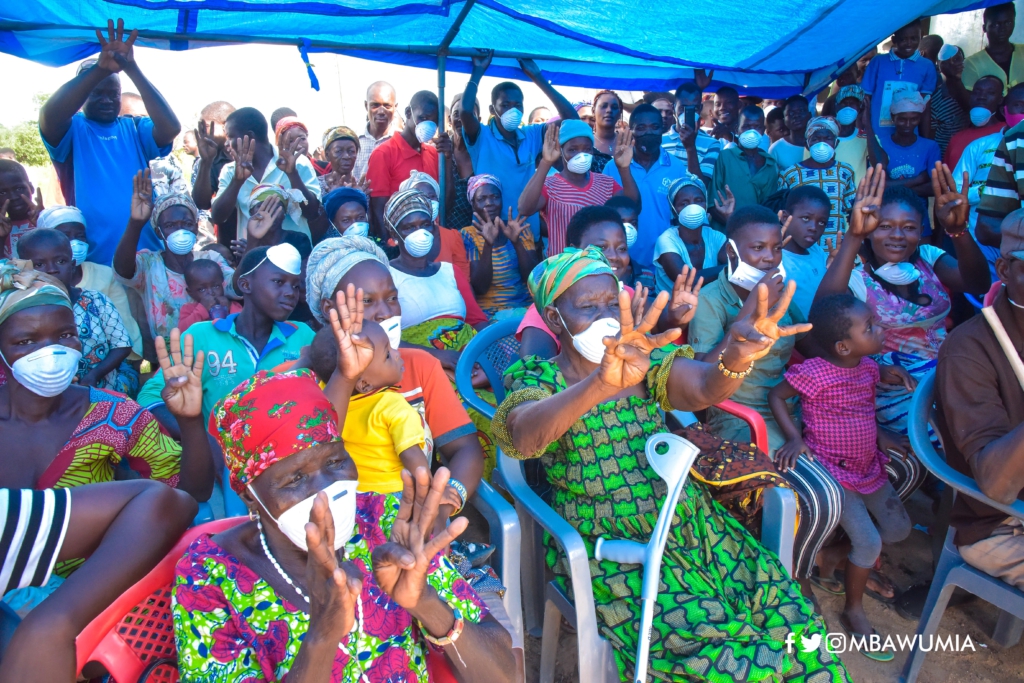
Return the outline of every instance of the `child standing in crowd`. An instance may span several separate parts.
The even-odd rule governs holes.
[[[806,317],[809,313],[816,290],[827,269],[828,253],[820,246],[819,241],[826,227],[831,207],[830,199],[820,188],[813,185],[802,185],[789,192],[786,204],[786,212],[789,216],[784,219],[784,231],[788,239],[783,246],[782,263],[788,278],[798,283],[793,302]],[[830,250],[835,249],[838,245],[828,242]]]
[[[811,115],[809,102],[803,95],[793,95],[787,99],[783,107],[783,120],[786,133],[783,137],[773,142],[769,149],[769,153],[775,158],[781,172],[809,157],[804,133]]]
[[[880,554],[882,543],[894,543],[905,539],[911,531],[911,521],[884,468],[889,458],[883,452],[896,438],[877,427],[875,415],[875,385],[880,381],[902,384],[911,380],[903,369],[887,365],[884,377],[872,357],[883,351],[885,329],[876,322],[871,308],[850,294],[827,296],[815,302],[809,319],[813,327],[811,334],[824,354],[789,368],[782,381],[768,392],[772,411],[787,440],[777,453],[775,463],[783,472],[795,466],[801,455],[818,460],[843,488],[844,503],[840,523],[851,541],[845,571],[845,607],[838,620],[849,635],[860,638],[876,633],[863,609],[862,601],[869,575]],[[804,426],[803,435],[790,415],[786,400],[800,396]],[[890,650],[863,650],[863,655],[878,661],[891,661],[895,654]],[[822,580],[831,580],[834,568],[823,568]]]
[[[786,169],[783,173],[780,185],[786,190],[805,185],[816,185],[830,198],[831,210],[825,231],[818,241],[823,247],[827,239],[846,232],[850,212],[856,195],[856,185],[852,168],[848,164],[835,160],[835,154],[838,141],[839,127],[833,118],[820,116],[812,119],[807,125],[804,138],[811,157]]]
[[[672,216],[671,223],[673,227],[663,232],[657,239],[654,250],[656,287],[658,291],[670,291],[674,283],[684,266],[697,270],[708,282],[717,275],[722,263],[722,248],[726,241],[725,235],[709,226],[707,208],[707,193],[704,183],[694,175],[688,174],[670,183],[668,190],[668,201]],[[734,202],[715,205],[726,221],[731,214]]]
[[[938,74],[934,63],[927,59],[922,59],[919,50],[922,34],[919,20],[915,20],[898,30],[892,36],[892,47],[888,53],[876,55],[870,62],[865,70],[861,85],[867,96],[866,104],[870,109],[872,127],[884,141],[895,125],[894,116],[891,107],[898,93],[915,92],[923,96],[929,95],[935,91]]]
[[[17,162],[9,159],[0,159],[0,241],[2,241],[2,258],[12,258],[17,256],[16,245],[21,236],[33,228],[37,217],[42,209],[42,193],[35,190],[24,167]],[[36,201],[33,203],[33,192],[36,192]]]
[[[927,102],[917,91],[905,90],[892,95],[891,114],[894,128],[886,135],[882,135],[881,142],[889,160],[887,186],[905,186],[921,197],[933,196],[930,172],[941,159],[941,150],[936,142],[915,133],[926,109]],[[930,212],[926,211],[923,217],[923,235],[930,235]]]
[[[139,388],[139,375],[127,360],[132,352],[131,339],[114,304],[100,292],[83,289],[74,285],[76,267],[70,241],[63,233],[53,229],[37,228],[24,236],[19,244],[20,255],[32,262],[35,269],[58,279],[69,293],[82,354],[75,377],[79,385],[112,390],[134,398]]]
[[[236,301],[230,301],[225,294],[224,274],[217,263],[207,259],[193,260],[186,266],[184,274],[186,290],[192,301],[183,305],[180,312],[178,326],[183,333],[194,323],[225,318],[229,315],[241,312],[243,306]]]

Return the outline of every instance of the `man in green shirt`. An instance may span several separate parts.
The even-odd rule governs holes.
[[[181,335],[183,346],[187,337],[192,337],[194,351],[203,350],[206,357],[201,380],[203,390],[202,413],[205,420],[214,405],[239,384],[255,374],[258,370],[271,369],[285,362],[298,359],[302,348],[312,342],[315,332],[304,323],[286,321],[300,300],[302,283],[301,259],[297,250],[291,244],[283,243],[270,247],[259,247],[246,253],[236,271],[236,291],[242,294],[244,303],[242,311],[222,319],[196,323]],[[161,394],[164,385],[162,374],[157,374],[146,383],[139,394],[138,402],[152,412],[163,426],[175,437],[178,431],[176,421],[163,404]]]
[[[749,106],[741,110],[737,137],[738,143],[723,150],[716,161],[710,187],[710,200],[718,199],[719,195],[726,196],[727,185],[735,198],[735,209],[762,203],[778,190],[779,170],[777,161],[767,152],[765,143],[765,117],[761,107]],[[716,220],[713,224],[716,229],[724,230],[724,225]]]

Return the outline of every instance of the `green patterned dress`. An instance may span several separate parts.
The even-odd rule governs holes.
[[[798,681],[810,683],[839,683],[851,680],[843,664],[825,649],[824,637],[819,648],[804,653],[799,643],[787,647],[787,634],[825,634],[825,625],[773,554],[762,547],[708,493],[704,487],[691,481],[684,488],[664,553],[659,594],[654,614],[650,654],[650,673],[660,681]],[[668,347],[654,352],[645,383],[649,398],[630,397],[602,403],[581,417],[562,438],[550,444],[539,457],[553,490],[551,506],[580,533],[592,558],[594,542],[600,537],[648,541],[668,488],[646,461],[644,450],[648,437],[667,430],[658,409],[670,410],[666,388],[672,360],[679,356],[693,357],[690,347]],[[642,567],[589,560],[601,634],[613,644],[620,673],[631,678],[638,639]],[[531,356],[506,370],[505,387],[510,392],[494,418],[494,434],[501,448],[511,457],[524,458],[512,445],[506,422],[509,411],[524,402],[542,400],[568,387],[555,363]],[[563,556],[549,537],[546,560],[564,591],[572,591]]]

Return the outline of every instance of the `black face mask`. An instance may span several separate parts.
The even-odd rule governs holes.
[[[652,133],[635,137],[636,147],[645,154],[652,155],[659,153],[662,139],[662,135],[657,133]]]

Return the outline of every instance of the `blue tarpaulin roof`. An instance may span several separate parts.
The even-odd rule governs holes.
[[[773,97],[816,92],[871,47],[916,17],[962,11],[999,3],[995,0],[806,0],[795,2],[656,0],[572,0],[545,3],[532,0],[115,0],[6,0],[0,8],[0,51],[46,64],[63,66],[100,50],[92,29],[105,26],[107,18],[123,18],[127,27],[141,29],[138,44],[175,51],[242,42],[293,44],[309,53],[334,52],[380,61],[436,69],[438,47],[450,36],[447,70],[470,72],[473,51],[492,48],[497,54],[487,75],[522,78],[516,57],[534,57],[548,79],[557,84],[630,90],[667,90],[692,77],[694,68],[715,69],[714,83],[735,85],[744,93]]]

